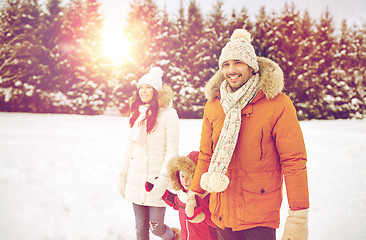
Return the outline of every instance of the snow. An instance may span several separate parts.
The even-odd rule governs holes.
[[[118,173],[124,149],[125,134],[127,127],[127,118],[119,116],[96,116],[62,115],[15,113],[0,113],[0,239],[11,240],[44,240],[48,239],[85,240],[135,239],[134,218],[131,204],[120,197],[118,190]],[[366,155],[366,120],[336,120],[332,121],[311,121],[301,122],[308,153],[308,170],[310,194],[309,239],[336,240],[350,239],[355,240],[366,238],[366,233],[363,228],[366,221],[366,164],[364,160]],[[187,155],[190,151],[198,149],[200,136],[201,120],[180,120],[180,154]],[[170,226],[179,227],[177,212],[167,207],[166,222]],[[277,232],[278,240],[282,234],[288,207],[285,194],[281,212],[281,226]]]

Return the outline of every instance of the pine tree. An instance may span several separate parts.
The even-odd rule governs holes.
[[[130,10],[127,19],[127,24],[125,28],[125,32],[131,43],[131,52],[133,52],[133,59],[135,68],[133,72],[137,72],[137,76],[145,72],[147,68],[154,66],[157,60],[159,60],[160,46],[158,43],[158,37],[162,31],[160,24],[162,19],[162,15],[155,3],[151,0],[133,0],[130,5]]]
[[[263,5],[260,9],[259,13],[256,17],[255,29],[252,36],[252,44],[256,51],[257,56],[261,56],[269,58],[275,60],[275,54],[277,50],[276,44],[276,40],[278,37],[276,34],[278,28],[276,20],[276,16],[274,12],[270,15],[268,15]]]
[[[40,32],[42,13],[39,7],[37,0],[8,0],[7,5],[1,12],[1,30],[0,41],[1,45],[0,52],[0,88],[3,90],[0,92],[2,107],[5,111],[15,111],[38,112],[37,102],[39,91],[43,86],[42,79],[48,67],[39,62],[42,47],[37,38]]]
[[[355,100],[352,99],[352,104],[355,108],[360,107],[351,117],[358,118],[365,118],[366,114],[366,23],[361,27],[354,27],[353,36],[354,36],[355,52],[354,50],[355,55],[354,58],[358,60],[355,63],[356,67],[354,68],[354,72],[352,73],[354,85],[352,87],[355,92]]]
[[[333,20],[328,8],[322,16],[321,15],[320,23],[316,24],[316,29],[315,39],[317,48],[312,58],[312,65],[310,70],[313,75],[309,84],[309,91],[307,92],[308,100],[311,104],[309,106],[309,119],[327,119],[332,115],[330,112],[330,107],[334,104],[331,99],[325,98],[327,90],[332,89],[335,83],[332,80],[333,66],[335,66],[334,62],[335,48],[335,40],[333,22]]]
[[[311,44],[307,35],[310,30],[307,20],[307,14],[304,19],[300,19],[300,14],[298,10],[297,11],[293,2],[289,7],[286,3],[278,20],[275,42],[276,50],[274,59],[281,67],[284,73],[285,81],[285,88],[284,90],[292,100],[295,106],[299,106],[298,110],[300,115],[302,112],[301,103],[302,101],[302,95],[306,87],[304,85],[303,79],[306,70],[303,69],[309,61],[309,44]]]
[[[177,24],[170,20],[167,10],[163,10],[163,18],[161,22],[161,26],[162,30],[161,36],[159,40],[161,48],[161,56],[159,60],[156,65],[162,68],[165,74],[163,79],[164,83],[171,87],[174,92],[179,92],[180,88],[180,77],[182,74],[179,67],[182,65],[182,59],[180,50],[182,41],[180,41],[180,31]],[[177,98],[177,93],[173,98],[173,105]]]
[[[60,91],[62,86],[62,78],[63,72],[58,67],[60,61],[59,46],[59,39],[60,31],[62,23],[62,18],[63,10],[61,6],[61,0],[49,0],[46,4],[46,8],[41,24],[41,30],[39,36],[40,43],[42,46],[42,51],[40,55],[39,61],[45,66],[47,66],[47,70],[44,75],[42,80],[43,84],[43,88],[38,90],[39,92],[39,103],[36,105],[39,106],[41,112],[57,112],[55,108],[52,103],[53,99],[49,97],[52,93]]]
[[[102,19],[99,10],[100,3],[95,0],[86,0],[86,2],[80,1],[71,2],[65,11],[65,15],[60,36],[60,54],[61,63],[58,67],[64,72],[62,82],[62,91],[54,94],[54,105],[58,107],[59,111],[73,112],[84,114],[101,114],[105,109],[107,104],[106,89],[106,73],[101,56],[102,39],[101,35],[102,25]]]
[[[200,9],[195,0],[191,0],[188,9],[188,15],[184,30],[185,30],[185,46],[186,54],[181,56],[186,59],[183,70],[186,75],[187,82],[183,82],[182,87],[179,92],[178,95],[182,96],[179,102],[177,102],[178,106],[178,113],[180,117],[185,118],[189,117],[192,118],[202,115],[202,104],[204,100],[203,93],[203,84],[202,86],[204,72],[205,62],[204,54],[202,54],[202,48],[204,48],[206,43],[204,35],[204,26],[203,17]]]
[[[303,120],[309,118],[308,110],[312,104],[308,99],[309,84],[312,80],[313,73],[311,71],[311,66],[313,65],[312,58],[316,51],[316,45],[314,37],[315,33],[314,28],[314,24],[310,17],[309,12],[305,10],[304,14],[299,23],[299,33],[301,39],[299,43],[300,48],[298,53],[299,55],[298,62],[295,62],[296,67],[297,71],[297,78],[292,89],[294,89],[296,94],[292,96],[296,107],[299,119]]]
[[[128,108],[128,99],[136,89],[136,84],[138,80],[143,74],[147,73],[150,68],[156,66],[167,68],[167,60],[171,53],[167,53],[164,49],[168,49],[169,47],[166,42],[169,31],[169,22],[163,12],[158,9],[156,4],[151,0],[133,0],[130,4],[130,9],[126,21],[127,23],[123,30],[127,38],[130,42],[130,51],[132,56],[131,61],[123,64],[122,68],[127,70],[126,74],[123,71],[118,83],[113,92],[116,97],[115,100],[121,112],[127,112]]]
[[[234,8],[231,15],[231,16],[227,25],[228,27],[225,29],[224,34],[225,38],[230,38],[230,37],[232,33],[235,29],[239,29],[241,28],[246,30],[251,33],[253,33],[253,29],[254,27],[252,22],[251,21],[246,8],[244,8],[238,13],[237,14]]]
[[[186,66],[187,62],[187,57],[188,47],[186,43],[188,35],[187,36],[186,28],[187,20],[185,15],[185,11],[182,0],[180,0],[180,6],[178,12],[178,17],[176,21],[173,25],[174,32],[172,38],[171,38],[173,50],[172,49],[173,56],[172,54],[171,64],[169,67],[168,79],[172,80],[171,81],[171,86],[176,94],[173,99],[174,105],[178,112],[180,118],[186,117],[190,114],[185,111],[181,110],[183,104],[186,100],[186,95],[182,94],[188,85],[188,80],[189,70]]]
[[[337,49],[336,60],[337,65],[334,67],[333,80],[335,86],[332,88],[328,88],[326,98],[330,102],[332,102],[331,108],[334,118],[362,118],[365,111],[365,103],[363,99],[364,95],[364,82],[362,85],[362,78],[366,78],[363,73],[363,77],[361,71],[366,67],[359,64],[363,57],[362,54],[362,44],[358,45],[360,38],[359,31],[356,27],[352,28],[348,27],[345,19],[342,23],[341,34]]]
[[[214,5],[211,13],[209,14],[206,26],[207,26],[205,32],[207,44],[209,48],[206,54],[209,58],[205,67],[207,69],[207,73],[204,76],[204,78],[207,82],[212,75],[219,69],[218,63],[221,53],[221,49],[225,46],[228,41],[228,36],[231,28],[229,22],[229,27],[227,27],[227,18],[224,13],[223,8],[223,3],[221,0],[217,0],[215,5]]]

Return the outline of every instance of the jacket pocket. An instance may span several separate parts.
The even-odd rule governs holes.
[[[282,181],[280,176],[274,178],[257,178],[253,179],[245,178],[241,180],[242,196],[244,208],[244,211],[239,211],[241,215],[238,220],[241,221],[253,223],[261,223],[274,221],[279,220],[280,208],[282,200]]]

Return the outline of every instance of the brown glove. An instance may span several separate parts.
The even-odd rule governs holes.
[[[307,240],[308,238],[308,209],[302,209],[304,210],[299,210],[295,211],[289,210],[289,216],[287,217],[282,238],[282,240]]]

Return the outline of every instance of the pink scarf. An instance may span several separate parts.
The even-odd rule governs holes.
[[[129,140],[139,145],[144,145],[146,142],[147,131],[146,126],[146,121],[142,121],[146,116],[146,112],[149,106],[148,104],[144,105],[141,105],[139,108],[140,115],[139,116],[136,120],[130,131],[129,138]]]

